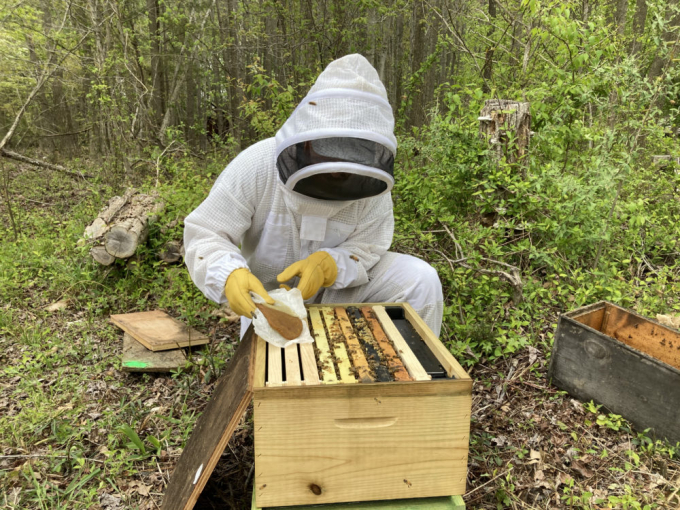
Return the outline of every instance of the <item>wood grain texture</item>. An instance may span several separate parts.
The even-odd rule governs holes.
[[[157,351],[176,349],[184,347],[203,345],[209,342],[209,337],[173,318],[166,313],[159,310],[153,311],[111,315],[110,320],[114,324],[130,335],[150,350]]]
[[[598,331],[601,331],[606,307],[603,303],[600,307],[572,317],[574,320],[583,324]]]
[[[329,332],[330,336],[336,340],[332,341],[332,347],[336,365],[340,378],[340,382],[347,384],[357,383],[356,377],[352,371],[352,366],[344,342],[344,337],[341,330],[333,309],[329,307],[325,307],[321,309],[326,327]]]
[[[591,329],[564,314],[559,320],[551,359],[550,376],[554,384],[581,401],[594,401],[605,406],[611,412],[621,415],[632,423],[639,432],[649,427],[656,436],[675,442],[680,440],[680,371],[625,344],[600,332]]]
[[[281,351],[282,349],[270,343],[267,343],[268,353],[267,363],[268,365],[266,386],[281,386],[283,383],[283,373]]]
[[[253,393],[253,383],[256,360],[256,342],[252,326],[244,336],[237,350],[217,382],[212,396],[205,409],[199,418],[170,479],[161,506],[162,510],[191,510],[195,504],[222,453],[250,403]]]
[[[304,384],[309,385],[320,384],[320,380],[316,361],[313,348],[313,344],[309,343],[299,344],[302,367],[302,369],[304,380]]]
[[[670,328],[613,305],[608,305],[606,312],[607,321],[603,325],[602,333],[618,340],[646,354],[680,370],[680,333]]]
[[[469,378],[466,372],[440,340],[436,336],[423,320],[416,312],[409,303],[402,303],[406,318],[425,342],[447,373],[448,377],[455,377],[461,379]]]
[[[372,307],[362,307],[361,310],[371,330],[383,353],[393,376],[396,381],[408,381],[412,380],[383,330],[373,312]]]
[[[359,380],[363,383],[374,382],[375,378],[372,374],[361,346],[344,307],[335,307],[334,309],[338,323],[343,334],[348,348],[348,352]]]
[[[263,387],[265,386],[267,363],[267,342],[255,334],[256,338],[256,359],[254,381],[254,387]]]
[[[300,336],[303,330],[303,324],[301,319],[299,318],[267,304],[257,303],[256,306],[264,316],[270,326],[286,340],[293,340]]]
[[[430,380],[431,377],[425,370],[389,317],[384,306],[377,305],[372,307],[374,313],[384,331],[394,346],[397,353],[412,378],[417,381],[423,381]]]
[[[328,340],[324,328],[320,313],[319,308],[309,308],[309,316],[311,321],[313,334],[319,357],[318,361],[321,368],[321,372],[322,380],[324,384],[334,383],[338,382],[333,362],[331,355]]]
[[[298,353],[298,344],[292,344],[284,349],[284,355],[286,371],[286,379],[285,383],[288,385],[300,385],[302,380],[301,375],[301,370]]]
[[[466,510],[465,502],[461,496],[449,496],[430,498],[420,498],[364,502],[341,503],[326,505],[321,507],[317,505],[306,505],[290,507],[275,507],[261,508],[256,505],[255,494],[253,494],[251,510]]]
[[[367,384],[289,387],[257,389],[255,393],[255,493],[259,507],[309,504],[321,504],[345,501],[365,501],[464,494],[466,481],[472,381],[439,380],[422,382],[394,382]],[[315,494],[310,488],[313,483],[320,488],[320,494]]]
[[[186,362],[186,357],[183,349],[155,352],[149,350],[127,333],[123,334],[123,347],[121,359],[122,371],[127,372],[169,372],[184,367]]]

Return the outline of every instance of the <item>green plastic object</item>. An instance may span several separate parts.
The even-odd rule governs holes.
[[[122,363],[124,366],[132,368],[146,368],[148,365],[148,363],[139,361],[126,361]]]
[[[429,498],[403,499],[395,500],[330,504],[322,505],[310,505],[287,507],[273,507],[261,508],[256,506],[255,501],[255,495],[253,495],[252,506],[252,510],[378,510],[465,510],[466,507],[462,496],[453,496]]]

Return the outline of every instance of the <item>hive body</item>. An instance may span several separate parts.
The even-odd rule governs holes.
[[[354,332],[362,343],[371,342],[367,359],[359,354],[345,322],[336,329],[332,322],[350,316],[354,326],[366,324],[369,332],[374,329],[370,322],[356,321],[369,305],[363,305],[359,312],[351,305],[334,305],[336,314],[330,315],[327,308],[310,306],[310,324],[317,340],[314,350],[319,375],[306,377],[304,366],[288,381],[285,372],[281,378],[277,368],[286,365],[276,358],[282,354],[269,348],[259,339],[254,395],[255,447],[255,495],[258,507],[264,507],[457,495],[465,493],[465,486],[469,435],[472,381],[447,350],[406,304],[381,304],[391,315],[398,306],[403,318],[394,321],[402,328],[407,320],[430,350],[432,358],[440,363],[447,377],[404,380],[407,371],[422,375],[424,368],[407,366],[414,352],[397,352],[400,359],[385,356],[384,366],[375,366],[375,352],[383,354],[380,343],[363,330]],[[386,323],[386,315],[382,314],[380,322],[388,336],[396,330]],[[348,343],[336,343],[342,331],[350,338]],[[273,381],[269,377],[270,367],[276,367]],[[324,325],[323,334],[315,335],[319,325]],[[390,382],[377,382],[385,379],[386,369],[390,375]],[[347,361],[351,364],[350,381],[347,374]],[[283,352],[284,360],[290,360],[292,354]]]

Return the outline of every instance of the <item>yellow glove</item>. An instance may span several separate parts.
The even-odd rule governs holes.
[[[232,311],[239,315],[252,318],[252,312],[257,308],[250,295],[251,291],[259,295],[269,304],[274,304],[274,300],[269,295],[258,278],[253,275],[247,268],[240,268],[233,271],[229,276],[225,285],[225,295]]]
[[[279,283],[285,282],[296,276],[301,277],[297,287],[301,291],[303,299],[309,299],[318,291],[320,287],[329,287],[335,282],[338,270],[335,262],[331,255],[324,251],[319,251],[313,253],[306,258],[291,265],[276,277]]]

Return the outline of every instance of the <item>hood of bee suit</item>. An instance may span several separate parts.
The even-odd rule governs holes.
[[[319,76],[314,85],[276,135],[276,164],[280,180],[286,189],[311,198],[334,201],[358,200],[390,192],[394,184],[393,166],[398,144],[394,135],[394,117],[385,89],[376,71],[366,58],[358,54],[352,54],[331,62]]]

